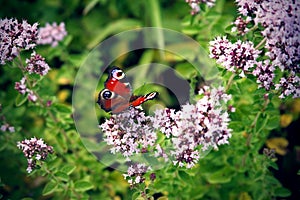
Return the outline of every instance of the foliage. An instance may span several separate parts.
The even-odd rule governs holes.
[[[95,103],[98,93],[103,87],[106,76],[97,77],[104,66],[105,60],[101,60],[103,55],[93,54],[93,50],[100,43],[111,36],[132,29],[151,26],[166,28],[180,32],[196,40],[209,55],[209,42],[218,36],[225,35],[233,43],[240,39],[252,41],[255,48],[262,40],[261,27],[245,36],[236,35],[230,32],[233,22],[238,14],[235,1],[217,0],[213,8],[201,3],[199,13],[190,14],[189,4],[182,0],[172,1],[114,1],[101,0],[81,1],[75,0],[63,1],[54,1],[8,1],[2,2],[1,18],[16,18],[20,23],[24,18],[30,25],[38,22],[40,27],[44,27],[48,24],[64,22],[66,31],[55,45],[40,43],[33,49],[37,53],[32,56],[32,50],[23,48],[13,60],[0,67],[1,78],[0,105],[0,158],[2,162],[0,173],[0,199],[151,199],[270,199],[290,196],[291,192],[283,186],[273,173],[277,171],[276,157],[286,155],[287,141],[282,134],[273,139],[269,139],[273,132],[279,133],[293,121],[297,120],[300,112],[298,99],[294,100],[290,97],[281,100],[277,91],[266,92],[265,88],[258,88],[257,78],[250,74],[242,78],[230,71],[218,63],[218,73],[206,74],[205,77],[219,77],[226,93],[231,95],[230,105],[236,110],[229,113],[230,121],[231,137],[228,144],[220,146],[201,158],[190,170],[170,163],[159,169],[142,173],[146,181],[136,185],[129,185],[123,176],[124,171],[116,170],[115,164],[123,167],[123,163],[116,163],[117,156],[99,159],[99,155],[91,152],[105,151],[109,152],[108,148],[100,144],[98,136],[88,135],[99,127],[84,126],[88,137],[78,134],[76,121],[77,117],[72,106],[72,94],[76,75],[85,62],[94,67],[90,69],[87,79],[98,78],[99,84],[94,92],[89,90],[88,85],[82,84],[83,89],[90,92],[90,97],[83,96],[82,99],[93,98]],[[180,103],[168,88],[153,84],[135,87],[158,74],[165,74],[167,70],[162,68],[151,71],[148,63],[158,63],[171,66],[175,73],[171,76],[181,83],[188,81],[188,85],[182,88],[185,98],[195,102],[200,97],[196,94],[204,85],[203,74],[199,74],[186,60],[169,52],[156,49],[138,49],[114,59],[113,64],[120,66],[126,71],[132,66],[143,65],[142,70],[130,80],[136,94],[144,94],[151,91],[158,91],[160,95],[158,99],[145,103],[146,114],[153,115],[152,105],[180,110]],[[47,145],[53,147],[53,152],[41,160],[37,157],[35,168],[30,174],[26,170],[26,155],[17,146],[18,142],[34,137],[42,138]],[[182,50],[182,54],[193,60],[203,60],[207,66],[215,66],[214,60],[206,60],[202,55],[185,50],[189,44],[182,43],[174,48]],[[129,50],[134,37],[111,47],[107,53],[113,55],[112,51]],[[32,71],[27,68],[28,64],[36,65],[35,60],[45,61],[50,67],[49,71]],[[94,104],[100,124],[111,116]],[[157,45],[162,48],[166,39],[158,33]],[[22,77],[26,77],[25,90],[20,87],[16,88],[16,81],[20,86]],[[285,74],[281,71],[276,69],[277,82]],[[282,106],[293,107],[282,116]],[[159,132],[158,141],[164,140],[163,133]],[[90,113],[85,113],[84,117],[89,121]],[[37,54],[43,56],[31,60],[31,58]],[[272,148],[277,149],[275,155]]]

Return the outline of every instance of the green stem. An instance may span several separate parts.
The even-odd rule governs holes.
[[[262,39],[258,45],[256,45],[255,49],[259,49],[261,45],[262,46],[264,44],[267,38],[264,38],[263,41]]]
[[[159,1],[157,0],[149,0],[151,1],[146,1],[145,8],[147,5],[150,9],[149,10],[149,15],[151,22],[151,26],[155,27],[162,28],[162,24],[160,8]],[[162,30],[158,29],[157,29],[156,33],[157,39],[158,48],[160,49],[159,53],[161,58],[164,59],[165,55],[163,50],[165,45],[164,44],[164,36]]]
[[[253,133],[250,133],[250,130],[253,130],[254,129],[256,124],[259,117],[265,110],[267,106],[270,102],[270,100],[268,99],[266,99],[261,110],[261,111],[258,112],[255,117],[252,123],[251,123],[249,132],[247,138],[246,145],[249,149],[245,154],[242,159],[242,166],[245,166],[246,159],[248,156],[250,152],[250,147],[252,136],[253,138]]]
[[[38,93],[33,90],[32,90],[34,83],[32,83],[28,77],[27,73],[26,75],[26,70],[23,64],[22,60],[20,56],[18,56],[18,60],[19,62],[17,64],[18,68],[22,71],[23,75],[26,79],[26,84],[27,82],[28,87],[34,94],[37,98],[38,102],[42,108],[47,108],[47,106],[46,104],[41,97],[40,97]],[[47,109],[47,113],[53,121],[57,124],[59,121],[51,111],[52,110]],[[59,130],[61,131],[65,138],[69,145],[70,143],[71,145],[71,141],[67,135],[64,129]]]
[[[228,91],[228,90],[230,87],[236,74],[234,72],[230,77],[227,83],[225,90],[225,92]]]

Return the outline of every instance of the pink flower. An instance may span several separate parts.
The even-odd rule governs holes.
[[[27,89],[26,83],[26,79],[27,78],[23,77],[20,82],[16,82],[15,84],[15,88],[19,93],[23,95],[27,93],[28,95],[27,97],[29,101],[35,102],[37,99],[37,97],[33,91],[28,88]]]
[[[30,59],[26,59],[26,65],[27,63],[26,70],[30,73],[28,74],[34,73],[38,74],[42,76],[47,74],[50,69],[49,65],[45,62],[45,58],[44,58],[39,54],[37,54],[34,50],[33,53],[31,55]]]
[[[33,25],[28,24],[27,21],[23,20],[22,23],[19,23],[18,20],[12,18],[10,19],[4,18],[6,19],[0,19],[0,33],[1,37],[0,42],[0,64],[4,65],[7,61],[11,61],[12,60],[19,54],[20,50],[25,49],[25,50],[32,49],[36,46],[36,43],[38,39],[38,32],[37,28],[38,24],[34,23]]]
[[[131,186],[145,182],[145,178],[144,176],[147,171],[151,170],[151,168],[147,166],[143,163],[139,164],[136,163],[128,167],[127,174],[123,174],[124,178],[125,179],[126,179]]]
[[[40,38],[37,43],[40,44],[49,44],[53,47],[57,46],[59,41],[63,40],[63,39],[67,34],[67,33],[65,29],[65,25],[62,21],[58,26],[56,22],[55,22],[51,25],[48,23],[46,23],[46,26],[39,29],[39,34]]]
[[[105,142],[109,145],[111,145],[111,152],[114,154],[120,152],[127,160],[131,160],[129,157],[135,154],[144,152],[155,144],[157,137],[152,124],[153,123],[150,116],[145,116],[145,113],[135,108],[130,108],[129,110],[118,114],[112,115],[110,119],[105,121],[104,123],[98,126],[104,131]]]
[[[202,4],[206,4],[209,7],[213,7],[215,4],[215,0],[185,0],[186,2],[187,3],[188,3],[192,10],[191,11],[191,15],[194,15],[200,12],[200,8],[199,4],[204,3]]]
[[[231,136],[231,130],[227,127],[230,120],[227,112],[228,111],[222,108],[222,104],[227,102],[231,97],[223,92],[223,88],[213,89],[209,89],[208,87],[204,87],[199,94],[204,96],[195,105],[191,104],[186,104],[182,106],[181,110],[177,111],[171,109],[157,110],[153,119],[153,126],[164,134],[170,139],[173,146],[170,152],[173,157],[173,164],[182,167],[192,168],[198,161],[201,155],[198,149],[199,145],[204,152],[212,147],[217,149],[219,145],[226,144]],[[157,150],[157,155],[165,155],[165,151],[159,146]]]
[[[249,41],[245,42],[243,42],[239,40],[235,43],[230,43],[226,37],[220,38],[222,37],[217,37],[215,40],[210,42],[210,48],[209,46],[210,53],[210,57],[216,59],[217,63],[222,65],[223,66],[229,71],[239,73],[240,76],[243,77],[245,76],[245,73],[250,71],[250,68],[253,68],[257,61],[255,60],[259,57],[260,51],[255,49],[253,43]]]
[[[43,139],[38,139],[34,137],[30,139],[31,140],[26,139],[22,141],[17,143],[17,147],[23,151],[24,155],[27,159],[28,164],[27,171],[29,173],[31,173],[33,169],[37,168],[36,167],[37,161],[42,161],[46,159],[49,153],[52,154],[53,152],[53,147],[48,145],[44,143]]]

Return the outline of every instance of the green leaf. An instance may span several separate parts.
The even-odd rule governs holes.
[[[97,0],[93,0],[89,2],[84,9],[83,12],[84,15],[88,14],[96,5],[97,4],[100,2]]]
[[[59,170],[62,172],[68,175],[70,175],[76,168],[76,166],[74,165],[65,165]]]
[[[108,24],[107,26],[101,29],[97,35],[97,37],[93,38],[89,44],[88,43],[88,48],[91,49],[95,47],[97,45],[104,39],[108,36],[112,34],[117,33],[128,30],[134,28],[141,27],[141,22],[137,20],[129,19],[120,19]]]
[[[195,77],[197,76],[197,72],[196,70],[191,64],[187,63],[184,63],[176,65],[176,69],[175,67],[177,73],[181,76],[186,79],[190,79]]]
[[[186,171],[180,170],[178,173],[178,174],[180,178],[181,180],[182,178],[182,181],[190,182],[188,181],[191,179],[190,175],[185,172]]]
[[[56,191],[57,187],[58,187],[57,183],[56,183],[52,181],[51,181],[47,183],[43,190],[42,194],[45,196],[51,194]]]
[[[58,112],[67,113],[71,113],[72,112],[72,108],[69,106],[62,104],[54,104],[53,106]]]
[[[184,34],[191,35],[195,35],[199,33],[199,28],[198,27],[190,26],[189,27],[185,27],[182,31]]]
[[[55,176],[59,179],[66,182],[69,180],[69,176],[65,173],[60,171],[56,173]]]
[[[283,188],[277,188],[275,191],[275,196],[282,197],[287,197],[291,195],[291,193],[288,189],[281,187]]]
[[[233,175],[232,170],[231,170],[227,167],[224,168],[214,173],[208,175],[207,178],[208,182],[209,182],[213,184],[224,183],[230,182],[231,179]]]
[[[91,183],[86,181],[80,181],[82,180],[75,182],[74,186],[75,190],[75,191],[79,192],[83,192],[91,189],[94,187]]]
[[[27,95],[23,95],[19,93],[18,94],[15,100],[15,105],[18,107],[22,105],[26,102],[27,98]]]
[[[278,165],[274,162],[270,162],[270,166],[276,170],[278,170]]]
[[[275,129],[275,128],[279,127],[280,123],[280,116],[278,115],[279,116],[274,116],[270,117],[270,118],[267,123],[265,128],[267,128],[269,130]]]

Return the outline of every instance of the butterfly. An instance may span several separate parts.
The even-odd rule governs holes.
[[[153,99],[159,94],[156,92],[152,92],[142,96],[137,96],[133,95],[132,89],[130,84],[127,80],[126,75],[120,68],[114,66],[110,71],[107,79],[104,84],[105,88],[99,92],[98,99],[97,103],[101,106],[101,108],[107,112],[111,112],[115,114],[122,112],[126,110],[130,107],[135,107],[139,106],[145,102]]]

